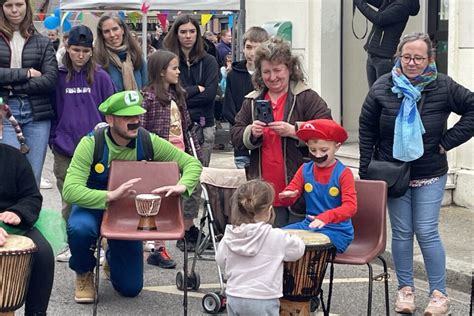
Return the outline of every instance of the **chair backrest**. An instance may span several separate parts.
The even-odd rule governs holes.
[[[118,161],[112,161],[110,171],[108,183],[108,190],[113,190],[117,188],[125,182],[133,178],[142,178],[142,180],[134,184],[133,188],[138,194],[145,193],[149,193],[156,188],[169,185],[174,185],[178,182],[180,175],[178,166],[176,162],[132,161]],[[136,229],[139,219],[135,204],[135,195],[109,203],[105,212],[101,228],[101,234],[106,237],[113,239],[143,240],[151,232],[143,231],[138,231]],[[162,199],[160,209],[156,218],[157,232],[161,234],[159,239],[176,239],[176,233],[180,231],[184,233],[184,226],[181,205],[181,200],[179,196],[171,196]]]
[[[372,249],[375,258],[385,251],[386,243],[386,213],[387,191],[387,185],[384,181],[372,180],[356,180],[355,185],[357,193],[357,199],[358,207],[356,215],[351,219],[354,227],[354,239],[353,244],[363,243],[368,249]]]

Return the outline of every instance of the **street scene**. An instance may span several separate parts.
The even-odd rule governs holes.
[[[280,0],[159,1],[149,0],[0,0],[0,315],[224,315],[317,316],[342,315],[472,315],[474,287],[474,201],[471,190],[474,185],[474,38],[471,33],[474,1],[452,0]]]

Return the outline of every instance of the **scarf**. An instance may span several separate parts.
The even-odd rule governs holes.
[[[122,74],[122,78],[123,82],[124,90],[133,90],[137,91],[138,87],[134,75],[134,69],[130,54],[126,52],[129,49],[127,45],[123,45],[119,47],[113,47],[107,44],[106,43],[107,50],[106,50],[110,61]],[[122,62],[119,55],[126,54],[125,60]]]
[[[425,132],[420,115],[417,108],[417,102],[421,97],[421,93],[427,85],[437,79],[437,70],[435,62],[431,62],[426,68],[423,73],[410,81],[403,73],[401,67],[399,58],[392,70],[392,78],[394,85],[391,90],[399,98],[403,98],[395,123],[393,150],[393,157],[398,160],[407,162],[415,160],[421,157],[424,152],[423,141],[422,136]]]

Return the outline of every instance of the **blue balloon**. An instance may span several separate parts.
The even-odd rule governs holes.
[[[59,7],[55,8],[54,12],[54,16],[60,18],[61,14],[61,11]]]
[[[66,19],[63,23],[63,32],[69,32],[72,27],[71,23],[67,20]]]
[[[53,16],[49,16],[43,22],[46,29],[52,30],[56,29],[60,25],[60,21],[59,17]]]

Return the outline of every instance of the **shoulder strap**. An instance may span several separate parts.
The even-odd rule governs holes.
[[[94,165],[102,160],[104,145],[105,147],[105,132],[107,127],[102,127],[93,132],[94,140],[95,138],[95,143],[93,157],[93,161],[92,166],[95,166]]]
[[[139,129],[139,136],[141,141],[143,153],[145,160],[150,161],[152,161],[154,157],[153,145],[151,140],[151,136],[149,132],[145,129],[141,127]]]

